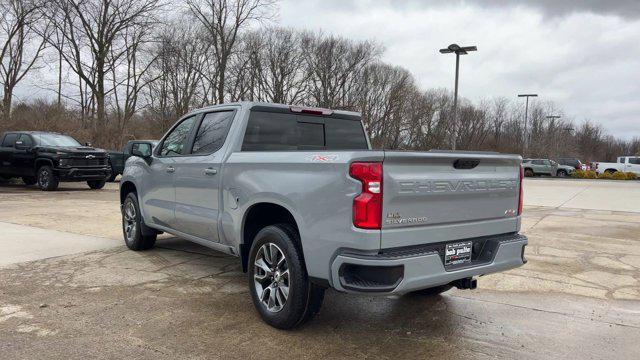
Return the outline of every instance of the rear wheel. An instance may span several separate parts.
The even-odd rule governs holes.
[[[88,186],[92,189],[101,189],[105,186],[106,180],[89,180],[91,181],[87,181]]]
[[[420,290],[409,293],[412,294],[424,296],[433,296],[438,295],[445,292],[449,290],[454,286],[448,284],[446,285],[442,285],[430,288]]]
[[[249,258],[249,285],[253,302],[262,319],[271,326],[281,329],[291,329],[304,323],[314,316],[319,310],[323,301],[325,289],[314,284],[309,281],[299,242],[299,236],[295,228],[288,224],[278,224],[265,227],[257,234],[252,245]]]
[[[123,234],[125,243],[129,249],[136,251],[146,250],[152,248],[155,244],[157,236],[156,234],[146,236],[142,234],[142,219],[140,213],[136,192],[130,192],[125,199],[122,210],[122,218]]]
[[[564,170],[558,170],[556,176],[559,177],[565,177],[567,176],[567,172]]]
[[[59,181],[53,170],[50,166],[46,165],[39,168],[37,172],[37,183],[41,190],[46,191],[53,191],[57,189],[59,184]]]
[[[534,173],[532,169],[525,169],[524,174],[527,177],[533,177],[534,175]]]
[[[29,186],[34,185],[38,182],[37,181],[35,177],[25,176],[26,177],[22,177],[22,181],[27,185]]]
[[[611,174],[611,175],[615,173],[616,172],[618,171],[614,169],[607,169],[606,171],[605,169],[605,173]]]

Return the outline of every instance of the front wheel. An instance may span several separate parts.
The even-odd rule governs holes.
[[[559,177],[565,177],[567,176],[567,172],[564,170],[558,170],[556,176]]]
[[[109,162],[110,170],[111,172],[109,177],[107,181],[110,182],[114,182],[118,174],[116,173],[114,168],[112,164],[110,163]]]
[[[152,248],[155,244],[157,235],[148,235],[146,236],[142,234],[142,219],[137,198],[137,194],[134,192],[130,192],[126,197],[122,209],[122,224],[125,243],[129,249],[136,251],[146,250]]]
[[[37,181],[39,188],[43,191],[53,191],[57,189],[59,184],[59,181],[53,170],[50,166],[46,165],[39,168],[37,172]]]
[[[525,169],[524,174],[525,177],[533,177],[534,175],[534,173],[532,169]]]
[[[92,189],[101,189],[105,186],[106,180],[89,180],[91,181],[87,181],[88,186]]]
[[[278,224],[265,227],[256,236],[252,245],[249,258],[249,285],[253,302],[262,319],[271,326],[281,329],[292,329],[304,323],[314,316],[320,309],[324,296],[324,288],[314,285],[309,281],[300,246],[299,236],[295,228],[288,224]]]

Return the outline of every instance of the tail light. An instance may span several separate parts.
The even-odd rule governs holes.
[[[366,229],[380,229],[382,220],[382,198],[383,194],[382,185],[382,162],[355,162],[350,165],[350,176],[362,182],[362,192],[353,200],[353,223],[355,227]]]
[[[519,182],[519,197],[518,210],[517,214],[521,216],[523,209],[523,187],[524,169],[521,163],[520,167]]]

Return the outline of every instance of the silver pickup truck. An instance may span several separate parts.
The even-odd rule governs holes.
[[[153,247],[158,233],[165,232],[238,257],[248,275],[249,288],[256,309],[267,323],[278,328],[287,329],[300,325],[319,311],[326,289],[330,287],[342,292],[390,295],[414,292],[437,294],[454,287],[472,289],[477,285],[474,277],[515,268],[525,263],[524,251],[528,239],[520,234],[523,174],[520,156],[494,153],[434,151],[425,152],[372,150],[358,113],[272,104],[243,102],[199,109],[181,118],[162,139],[151,154],[137,153],[127,161],[120,188],[123,230],[126,245],[133,250],[144,250]]]

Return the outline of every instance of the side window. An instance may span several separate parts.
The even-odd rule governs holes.
[[[199,128],[194,140],[192,154],[210,154],[220,149],[224,143],[232,121],[234,113],[233,111],[222,111],[218,112],[207,113],[204,117]]]
[[[21,134],[18,139],[18,142],[21,142],[22,147],[26,148],[30,148],[33,146],[33,142],[30,136],[25,134]]]
[[[549,160],[543,160],[543,164],[548,166],[552,164],[551,163]]]
[[[160,156],[169,156],[180,155],[184,153],[184,148],[190,132],[195,122],[196,116],[192,116],[184,120],[169,133],[166,137],[162,144],[160,151]]]
[[[628,160],[630,164],[633,164],[640,165],[640,158],[636,158],[638,157],[634,158],[629,158],[629,160]]]
[[[9,147],[13,148],[18,136],[18,134],[12,133],[11,134],[7,134],[4,138],[3,142],[2,143],[2,147]]]
[[[532,163],[534,165],[543,165],[543,164],[541,160],[533,160]]]

